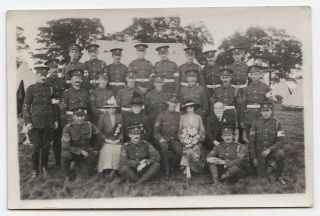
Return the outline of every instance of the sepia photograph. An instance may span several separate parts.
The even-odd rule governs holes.
[[[131,208],[196,208],[227,207],[311,207],[313,203],[312,72],[311,8],[307,6],[277,7],[228,7],[162,8],[59,10],[13,10],[7,12],[7,53],[8,209]]]

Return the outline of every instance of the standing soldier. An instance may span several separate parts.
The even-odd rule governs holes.
[[[152,88],[152,84],[150,83],[150,79],[154,74],[154,70],[153,66],[151,62],[145,59],[146,54],[146,50],[149,46],[145,44],[138,44],[134,46],[136,48],[137,52],[137,59],[132,61],[129,65],[129,71],[133,70],[137,72],[136,77],[136,81],[139,86],[142,87],[144,93],[145,93]]]
[[[285,155],[283,149],[285,141],[285,136],[284,132],[281,128],[280,122],[276,119],[272,117],[273,103],[268,101],[260,104],[260,108],[262,117],[254,121],[250,130],[250,143],[249,141],[250,158],[251,158],[253,167],[257,168],[261,166],[264,169],[259,171],[265,172],[268,178],[272,173],[275,173],[276,177],[280,184],[285,185],[286,183],[282,176],[283,171],[284,167],[284,161]]]
[[[102,113],[103,105],[103,104],[112,97],[114,96],[114,95],[113,91],[112,91],[107,88],[108,80],[108,75],[103,72],[97,72],[99,73],[95,76],[97,77],[97,82],[98,86],[94,89],[90,90],[89,95],[90,93],[90,110],[92,122],[97,125],[98,125],[99,119]]]
[[[197,115],[198,113],[204,120],[208,109],[208,102],[206,94],[204,88],[201,86],[197,85],[197,81],[199,76],[199,71],[197,70],[190,70],[185,72],[186,76],[187,76],[186,79],[188,83],[188,85],[183,87],[181,90],[180,97],[180,103],[182,104],[189,100],[191,100],[195,103],[200,105],[199,109],[196,110]]]
[[[61,156],[64,173],[70,180],[75,180],[72,178],[76,177],[77,173],[83,173],[85,177],[91,174],[94,169],[96,158],[100,145],[99,145],[104,138],[104,137],[99,131],[97,127],[92,123],[88,121],[85,121],[86,110],[80,103],[79,106],[72,108],[73,116],[73,121],[65,126],[63,130],[62,140],[62,152]],[[72,167],[71,162],[76,162]]]
[[[171,95],[170,99],[167,102],[168,106],[167,110],[160,113],[157,117],[156,122],[154,126],[154,130],[153,135],[160,150],[162,166],[166,176],[168,178],[170,174],[169,155],[169,150],[173,150],[174,167],[178,169],[182,154],[182,149],[183,147],[179,140],[178,136],[180,119],[180,114],[174,110],[179,102],[176,95]]]
[[[130,141],[126,143],[122,146],[120,157],[120,167],[119,171],[125,181],[126,180],[137,183],[137,184],[141,184],[147,181],[152,177],[159,171],[160,167],[159,160],[160,162],[160,156],[153,146],[142,138],[141,135],[142,128],[138,126],[132,126],[128,128],[129,132]]]
[[[172,93],[178,93],[179,85],[179,76],[178,67],[176,63],[172,61],[169,60],[168,55],[169,57],[169,52],[168,50],[169,46],[161,46],[155,49],[158,51],[161,61],[155,63],[155,72],[156,74],[160,74],[164,76],[164,88],[165,92]]]
[[[57,115],[58,123],[58,128],[56,128],[53,132],[53,141],[52,146],[54,154],[55,162],[58,167],[61,165],[61,161],[60,157],[61,151],[61,142],[62,130],[63,128],[60,119],[61,118],[59,105],[61,100],[62,95],[64,91],[66,88],[66,83],[64,79],[59,77],[58,76],[59,71],[58,70],[58,60],[56,59],[52,59],[45,62],[45,65],[49,67],[49,76],[46,81],[54,90],[54,93],[52,101],[55,111]]]
[[[201,68],[199,64],[194,63],[195,55],[195,49],[190,47],[184,49],[186,57],[186,63],[183,64],[179,66],[178,71],[179,69],[180,87],[180,92],[183,86],[187,87],[189,84],[187,80],[187,76],[186,72],[192,70],[198,71],[198,78],[197,80],[202,86],[204,83],[202,74],[200,74]]]
[[[166,92],[165,93],[163,88],[164,84],[164,77],[161,75],[156,75],[153,77],[153,81],[154,89],[148,92],[145,97],[145,111],[148,118],[148,127],[150,131],[150,135],[151,133],[152,135],[155,122],[158,115],[158,114],[167,109],[168,94]],[[151,138],[153,137],[148,137]]]
[[[143,96],[143,92],[141,90],[136,84],[135,79],[136,81],[135,75],[136,77],[136,71],[129,71],[127,74],[126,78],[126,82],[127,84],[125,88],[119,90],[116,96],[116,99],[119,106],[121,107],[122,113],[123,114],[125,115],[126,113],[131,112],[130,103],[134,92],[138,92],[141,96]]]
[[[32,159],[33,168],[32,179],[38,176],[39,172],[43,172],[46,176],[48,173],[47,166],[49,154],[49,149],[53,134],[53,129],[56,129],[58,126],[57,116],[55,112],[52,104],[52,100],[54,95],[54,89],[49,85],[45,82],[48,72],[48,67],[44,66],[37,66],[35,68],[37,76],[37,83],[28,87],[26,91],[26,95],[24,101],[23,110],[23,114],[24,122],[29,132],[30,140],[33,144]]]
[[[83,63],[79,62],[79,61],[81,57],[81,49],[80,45],[79,45],[75,43],[71,43],[73,44],[69,44],[68,48],[70,60],[69,60],[68,64],[66,64],[64,68],[64,72],[63,74],[67,84],[68,84],[68,87],[70,87],[70,78],[68,74],[69,71],[75,69],[81,69],[83,65]]]
[[[73,121],[73,112],[72,110],[79,106],[84,107],[87,111],[89,107],[89,94],[87,90],[81,87],[82,86],[83,78],[83,73],[84,73],[82,69],[73,69],[68,72],[69,77],[70,75],[71,81],[71,88],[68,89],[63,93],[60,105],[61,113],[61,120],[63,128],[66,124],[67,124]]]
[[[202,72],[203,78],[204,76],[205,87],[207,94],[208,97],[211,97],[213,94],[213,92],[216,88],[221,87],[221,82],[219,70],[219,66],[215,62],[217,57],[215,55],[217,51],[215,50],[210,50],[203,53],[206,57],[208,64],[203,68]]]
[[[236,47],[232,49],[231,49],[233,60],[234,58],[234,63],[227,67],[233,71],[232,79],[231,80],[231,85],[237,89],[239,93],[239,97],[237,109],[237,115],[240,116],[241,114],[241,108],[243,101],[243,89],[248,86],[248,68],[247,64],[243,62],[243,60],[245,53],[242,47]],[[243,129],[240,124],[240,119],[238,119],[239,133],[239,140],[244,143],[243,134]]]
[[[262,67],[258,65],[253,65],[248,68],[248,74],[249,72],[251,79],[252,77],[252,81],[249,86],[244,89],[243,94],[243,102],[242,106],[243,114],[242,112],[243,118],[242,127],[246,128],[245,129],[246,135],[248,139],[251,125],[254,120],[262,116],[261,115],[260,111],[259,113],[260,103],[265,101],[269,98],[272,99],[272,95],[270,87],[261,81]]]
[[[230,84],[231,78],[233,72],[232,70],[227,68],[224,68],[220,70],[220,78],[222,82],[222,86],[217,88],[214,92],[212,97],[210,98],[210,102],[211,104],[215,104],[217,102],[222,102],[224,105],[224,109],[227,116],[228,116],[236,122],[239,120],[237,119],[241,116],[237,116],[236,108],[239,104],[237,103],[238,97],[238,90]],[[235,130],[236,138],[238,138],[238,129],[236,126]]]
[[[244,145],[234,142],[234,130],[232,126],[224,126],[221,130],[222,137],[223,141],[220,145],[216,146],[207,156],[207,161],[209,165],[209,170],[212,176],[212,183],[215,184],[221,181],[226,180],[230,182],[236,182],[244,173],[243,169],[245,164],[246,151]]]
[[[83,84],[84,88],[88,89],[94,89],[97,85],[97,74],[100,73],[108,74],[107,64],[103,61],[98,59],[97,57],[99,53],[99,50],[98,50],[100,46],[97,44],[91,44],[86,47],[86,49],[90,58],[90,60],[83,63],[82,69],[84,70],[84,82]]]
[[[110,88],[114,93],[116,96],[119,90],[119,89],[123,89],[125,86],[126,79],[126,75],[128,71],[128,67],[125,65],[121,63],[122,51],[124,49],[119,48],[115,48],[110,50],[111,54],[112,52],[113,63],[107,66],[109,74],[109,84]]]

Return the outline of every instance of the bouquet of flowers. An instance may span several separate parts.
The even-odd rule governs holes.
[[[183,128],[181,132],[180,140],[184,145],[187,148],[192,148],[197,145],[198,141],[199,143],[200,136],[197,129],[193,128]]]

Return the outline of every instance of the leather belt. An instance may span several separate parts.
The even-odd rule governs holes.
[[[167,83],[171,83],[175,81],[174,79],[166,79],[165,77],[164,82]]]
[[[140,82],[149,82],[149,79],[141,79],[143,78],[139,79],[141,78],[136,78],[135,81]]]
[[[132,108],[122,107],[121,106],[121,110],[124,111],[131,112],[132,110]]]
[[[258,104],[250,104],[252,105],[247,105],[247,108],[251,108],[256,109],[260,108],[260,105]]]
[[[214,85],[206,85],[207,88],[211,88],[214,89],[222,86],[220,85],[222,84],[218,84]]]
[[[227,110],[231,109],[235,109],[235,106],[230,106],[226,105],[223,107]]]
[[[109,85],[116,86],[125,86],[125,82],[109,82]]]
[[[75,113],[72,111],[66,111],[66,114],[69,115],[73,115]],[[87,114],[87,110],[84,110],[85,114]]]

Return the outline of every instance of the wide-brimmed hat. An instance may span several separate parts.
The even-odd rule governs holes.
[[[194,107],[194,109],[198,109],[196,108],[200,107],[200,105],[191,100],[188,100],[184,102],[181,107],[181,110],[184,110],[188,107]]]
[[[105,102],[104,101],[103,108],[119,108],[119,107],[116,100],[114,96],[113,95],[110,99]]]

